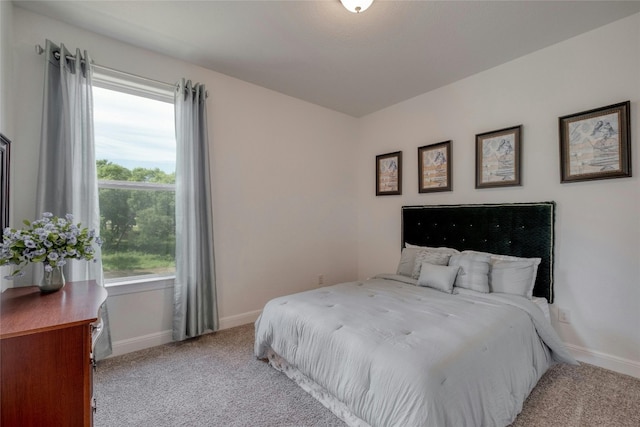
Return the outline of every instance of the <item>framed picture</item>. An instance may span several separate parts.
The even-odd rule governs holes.
[[[521,185],[521,139],[522,125],[512,127],[475,135],[476,137],[476,188],[489,188],[494,187],[517,186]]]
[[[9,193],[10,161],[10,140],[5,137],[4,135],[0,134],[0,232],[4,231],[4,228],[9,226]]]
[[[559,118],[560,148],[560,167],[562,183],[589,180],[627,177],[631,177],[630,116],[630,101],[570,115]]]
[[[452,191],[452,171],[451,140],[420,147],[418,149],[419,193],[423,193],[443,191]]]
[[[387,195],[398,195],[402,194],[402,151],[390,153],[376,156],[376,196]]]

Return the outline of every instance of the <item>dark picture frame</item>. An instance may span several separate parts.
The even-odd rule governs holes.
[[[560,165],[561,183],[581,181],[627,177],[632,177],[630,109],[630,101],[627,101],[573,114],[559,117]]]
[[[521,186],[521,170],[522,124],[476,135],[476,189],[498,187]]]
[[[382,154],[376,156],[376,196],[391,195],[402,195],[402,150],[390,153]]]
[[[446,141],[424,146],[418,148],[418,185],[419,193],[424,193],[446,191],[452,191],[452,140]]]
[[[10,196],[9,192],[10,184],[10,145],[11,141],[0,132],[0,231],[2,231],[9,226],[9,212]]]

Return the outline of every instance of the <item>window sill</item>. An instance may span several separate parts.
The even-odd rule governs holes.
[[[134,279],[130,279],[122,281],[107,283],[105,285],[109,297],[114,296],[160,290],[162,289],[173,288],[175,281],[175,276],[166,276],[160,277],[154,276],[156,277],[149,277]]]

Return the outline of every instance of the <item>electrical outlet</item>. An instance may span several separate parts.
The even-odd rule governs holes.
[[[569,310],[560,308],[558,311],[558,319],[560,322],[570,324],[571,322],[571,314]]]
[[[322,274],[320,274],[317,281],[318,285],[323,285],[324,283],[324,275]]]

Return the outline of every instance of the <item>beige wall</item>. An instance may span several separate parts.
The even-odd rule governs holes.
[[[183,76],[205,83],[209,90],[209,121],[213,163],[214,206],[220,311],[224,326],[251,321],[269,298],[314,287],[320,273],[328,284],[395,270],[400,250],[400,206],[408,204],[475,203],[555,200],[557,204],[554,325],[578,358],[640,377],[640,187],[637,177],[568,184],[559,184],[557,117],[629,99],[632,103],[633,164],[637,168],[640,153],[635,142],[639,133],[640,65],[640,15],[636,15],[357,120],[181,61],[146,51],[13,7],[12,86],[20,89],[11,106],[15,118],[14,183],[14,218],[33,217],[42,86],[42,58],[34,54],[33,46],[46,38],[91,51],[96,63],[169,83]],[[171,323],[172,288],[109,296],[114,341],[123,347],[141,340],[150,344],[167,338]],[[475,190],[474,134],[519,124],[523,125],[523,187]],[[417,192],[417,146],[453,139],[454,192],[423,194]],[[375,198],[374,155],[397,150],[404,150],[404,195]],[[558,306],[571,312],[572,324],[560,324],[555,320]]]
[[[10,126],[10,92],[11,84],[10,63],[11,53],[12,29],[13,6],[11,2],[0,2],[0,130],[5,136],[9,137],[9,132],[7,128]]]
[[[395,269],[400,253],[400,209],[402,205],[535,201],[557,201],[555,274],[554,326],[579,358],[640,376],[640,196],[638,172],[631,178],[560,184],[559,165],[558,117],[631,99],[632,149],[634,169],[640,165],[638,142],[640,117],[640,14],[630,17],[362,118],[358,155],[358,245],[359,277]],[[512,126],[523,124],[522,187],[475,190],[475,134]],[[417,147],[450,139],[453,141],[453,192],[418,194]],[[404,166],[402,196],[375,197],[374,155],[402,149]],[[568,325],[555,321],[557,307],[570,310],[572,323]]]
[[[0,1],[0,132],[12,141],[13,139],[13,117],[11,105],[12,89],[12,75],[11,71],[12,45],[13,34],[12,30],[13,16],[13,7],[11,2]],[[9,274],[8,267],[0,267],[0,290],[3,290],[10,286],[10,282],[4,279],[5,275]]]
[[[356,185],[352,161],[355,157],[357,122],[354,118],[177,60],[127,45],[15,7],[14,12],[14,84],[22,90],[15,100],[16,137],[14,178],[21,188],[14,196],[16,218],[34,218],[43,72],[43,57],[34,54],[34,44],[44,45],[45,38],[90,51],[96,63],[161,81],[172,82],[184,77],[204,83],[209,91],[208,107],[213,179],[214,204],[213,208],[220,317],[225,325],[251,321],[266,302],[276,296],[300,291],[317,286],[317,276],[323,273],[326,283],[356,279]],[[139,337],[156,338],[171,328],[172,288],[113,296],[108,299],[114,341],[128,342]]]

